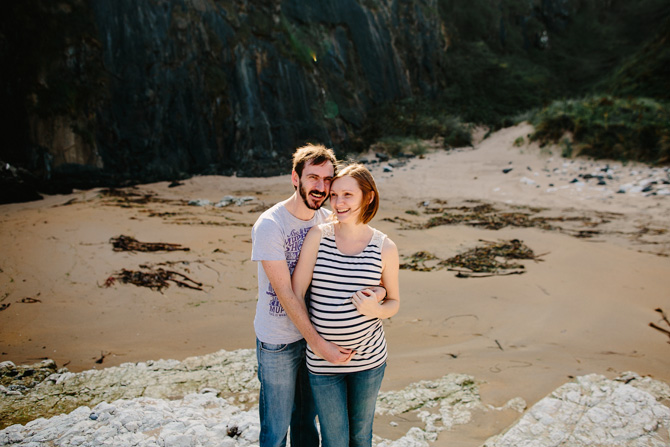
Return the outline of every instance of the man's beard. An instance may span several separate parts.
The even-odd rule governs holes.
[[[301,181],[299,180],[298,190],[305,204],[308,208],[312,210],[316,210],[320,209],[325,202],[327,197],[324,192],[324,197],[321,202],[314,205],[309,202],[308,195],[303,186]],[[312,192],[316,193],[320,193],[322,192],[314,189],[309,192],[312,193]],[[315,196],[311,198],[316,199]]]

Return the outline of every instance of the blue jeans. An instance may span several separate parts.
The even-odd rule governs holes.
[[[353,373],[326,375],[309,374],[309,379],[318,413],[323,447],[371,447],[374,416],[376,401],[384,374],[386,363],[374,369]]]
[[[291,447],[319,447],[319,438],[315,420],[316,414],[308,379],[305,358],[306,342],[302,340],[289,344],[268,344],[257,340],[258,379],[261,385],[259,403],[259,409],[261,425],[260,440],[260,447],[282,447],[286,445],[288,428],[291,427]]]

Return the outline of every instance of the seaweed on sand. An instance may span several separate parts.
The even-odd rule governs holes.
[[[125,284],[129,283],[137,286],[149,288],[153,290],[161,291],[165,288],[169,287],[169,281],[179,286],[202,291],[203,284],[194,280],[183,274],[172,270],[166,270],[162,268],[157,268],[159,269],[146,271],[138,270],[137,271],[124,269],[110,276],[104,283],[104,287],[109,287],[117,281],[119,281]]]
[[[529,211],[512,211],[502,212],[490,204],[484,203],[472,207],[468,206],[425,208],[424,213],[435,215],[422,223],[404,224],[405,229],[427,229],[438,226],[447,225],[457,225],[461,224],[491,230],[499,230],[506,227],[531,228],[532,227],[550,231],[557,231],[566,233],[579,238],[588,238],[601,234],[598,230],[571,229],[560,226],[556,223],[579,222],[582,226],[594,227],[609,221],[606,216],[597,216],[596,220],[586,216],[560,216],[556,217],[532,216],[542,210],[537,208],[525,207]]]
[[[432,254],[424,251],[418,252],[408,257],[408,262],[402,264],[399,268],[417,271],[430,271],[443,268],[448,270],[457,272],[456,276],[465,278],[470,277],[500,276],[504,275],[523,274],[526,270],[522,264],[508,261],[509,260],[517,260],[528,259],[541,262],[540,255],[535,255],[535,253],[521,241],[517,239],[499,242],[481,241],[485,244],[447,259],[441,260]],[[432,266],[427,266],[425,261],[434,261],[439,260]]]
[[[190,248],[181,246],[180,244],[156,242],[141,242],[130,236],[121,235],[110,239],[115,251],[135,251],[144,252],[167,251],[189,251]]]

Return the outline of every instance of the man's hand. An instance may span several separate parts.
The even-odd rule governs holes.
[[[354,305],[360,314],[371,317],[379,318],[379,302],[375,293],[369,289],[363,289],[353,294],[351,300]]]
[[[331,342],[328,342],[322,339],[323,342],[319,348],[312,347],[312,348],[316,355],[333,364],[339,364],[343,365],[348,363],[356,352],[350,349],[341,347]]]
[[[387,293],[387,292],[384,286],[380,285],[378,286],[374,286],[369,288],[368,290],[372,291],[376,296],[376,300],[381,303],[381,302],[385,300]]]

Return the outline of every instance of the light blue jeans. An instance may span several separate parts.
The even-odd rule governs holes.
[[[309,379],[318,413],[323,447],[371,447],[375,405],[385,371],[386,363],[374,369],[353,373],[326,375],[309,374]]]
[[[291,447],[319,447],[319,438],[315,420],[316,413],[308,379],[305,358],[306,342],[302,340],[289,344],[270,344],[257,341],[258,378],[261,384],[259,404],[261,427],[259,443],[261,447],[285,447],[287,440],[287,433],[290,424]]]

